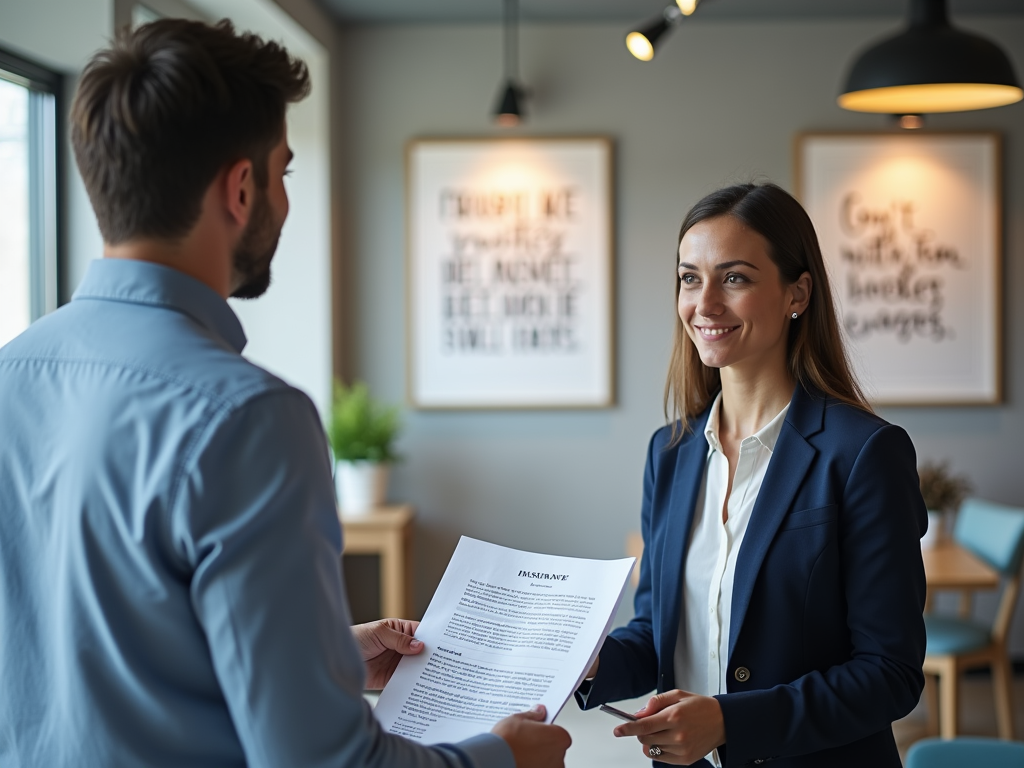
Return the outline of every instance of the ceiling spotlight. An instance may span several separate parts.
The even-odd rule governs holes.
[[[629,32],[626,37],[626,45],[631,54],[636,58],[642,61],[649,61],[653,59],[657,40],[672,26],[678,23],[683,18],[683,13],[677,5],[671,5],[666,7],[662,15],[639,29]]]
[[[676,4],[683,15],[688,16],[694,13],[699,2],[699,0],[676,0]]]
[[[515,127],[525,118],[525,93],[518,83],[518,0],[504,0],[503,34],[504,38],[504,79],[493,114],[497,125],[504,127]]]
[[[985,38],[953,27],[949,21],[946,0],[910,0],[908,29],[865,50],[853,64],[837,103],[847,110],[904,115],[973,110],[1007,105],[1021,100],[1024,96],[1010,60],[1001,48]]]

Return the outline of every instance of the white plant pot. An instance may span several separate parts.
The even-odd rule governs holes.
[[[945,539],[944,522],[944,516],[942,512],[932,510],[928,510],[928,530],[921,540],[921,544],[922,548],[930,549],[938,546]]]
[[[369,461],[340,461],[336,464],[335,479],[340,511],[344,515],[353,517],[366,515],[374,509],[383,505],[387,496],[387,488],[390,466],[385,463]]]

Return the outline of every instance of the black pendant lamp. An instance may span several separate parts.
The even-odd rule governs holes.
[[[985,38],[953,27],[949,21],[946,0],[910,0],[909,26],[906,30],[867,49],[854,62],[838,101],[841,107],[854,111],[907,115],[973,110],[1007,105],[1021,100],[1024,96],[1010,60],[1001,48]]]
[[[504,44],[504,79],[493,114],[497,125],[504,127],[515,127],[525,118],[525,93],[518,83],[518,0],[504,0],[504,18],[503,22]]]

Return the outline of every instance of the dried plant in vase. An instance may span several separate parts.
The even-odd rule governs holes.
[[[935,531],[936,538],[942,539],[952,534],[954,517],[965,497],[972,491],[971,482],[964,476],[952,474],[947,462],[925,462],[919,468],[919,479],[921,492],[927,509],[931,512],[937,512],[944,521],[944,531]],[[932,520],[930,526],[936,521]]]

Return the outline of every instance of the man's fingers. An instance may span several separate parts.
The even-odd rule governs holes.
[[[412,655],[420,653],[424,649],[424,644],[410,635],[395,629],[386,624],[382,624],[377,627],[376,636],[377,640],[386,648],[397,652],[403,655]]]
[[[517,717],[541,722],[545,720],[546,716],[546,709],[544,705],[540,704],[536,704],[534,707],[527,711],[514,715]]]

